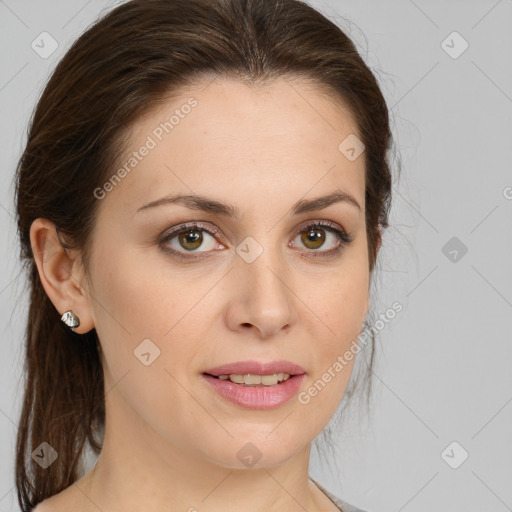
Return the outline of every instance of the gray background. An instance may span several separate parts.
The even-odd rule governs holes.
[[[402,179],[395,184],[391,221],[380,257],[373,307],[378,316],[397,299],[405,308],[380,332],[371,418],[356,410],[335,433],[339,451],[332,455],[341,471],[333,474],[313,449],[311,475],[338,496],[371,512],[448,510],[453,511],[512,511],[512,328],[512,187],[512,71],[512,0],[447,1],[405,0],[335,0],[310,2],[348,31],[379,79],[392,112],[393,127],[402,165]],[[24,144],[28,119],[51,70],[80,33],[113,3],[104,0],[54,1],[0,0],[1,73],[0,80],[1,129],[0,216],[0,324],[2,339],[0,418],[0,512],[17,510],[14,487],[14,443],[21,398],[21,343],[28,304],[20,272],[13,209],[13,173]],[[49,32],[59,45],[52,55],[43,59],[30,46],[43,30]],[[457,469],[450,467],[459,464],[465,451],[470,455]],[[465,39],[470,47],[460,55]]]

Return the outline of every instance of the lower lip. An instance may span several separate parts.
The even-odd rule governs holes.
[[[222,397],[231,402],[246,408],[259,410],[270,409],[278,407],[286,402],[296,395],[306,374],[296,375],[279,384],[268,386],[245,386],[233,383],[229,380],[222,380],[203,373],[203,377]]]

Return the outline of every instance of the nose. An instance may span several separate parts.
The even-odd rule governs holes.
[[[227,322],[230,329],[236,331],[252,329],[263,339],[268,339],[288,332],[296,321],[297,315],[291,277],[284,262],[276,255],[271,255],[268,251],[264,251],[253,263],[248,263],[241,258],[236,258],[235,267],[230,273],[230,287],[233,291],[227,310]]]

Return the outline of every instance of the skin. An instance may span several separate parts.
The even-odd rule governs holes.
[[[103,449],[95,467],[66,490],[40,503],[37,512],[66,510],[124,512],[144,510],[222,511],[311,511],[338,510],[309,479],[308,472],[311,443],[329,422],[346,390],[354,361],[347,365],[306,406],[295,398],[278,408],[262,411],[247,409],[225,401],[203,381],[202,372],[225,363],[251,359],[262,361],[285,359],[303,366],[307,374],[300,391],[308,389],[357,338],[368,310],[369,277],[365,214],[364,157],[349,162],[337,147],[349,134],[358,133],[357,125],[339,100],[321,93],[305,80],[280,79],[267,86],[250,86],[224,78],[191,87],[139,121],[132,129],[127,154],[140,148],[154,129],[192,96],[199,104],[112,190],[100,201],[93,240],[90,276],[86,276],[78,253],[61,248],[51,222],[38,218],[31,227],[31,241],[43,286],[60,314],[71,309],[80,317],[79,334],[96,328],[103,349],[107,418]],[[190,221],[202,221],[206,226],[219,229],[219,237],[203,232],[203,245],[195,250],[208,257],[184,263],[159,248],[158,238],[165,230]],[[238,207],[243,216],[238,220],[173,204],[135,212],[139,207],[170,193],[201,194]],[[302,240],[298,230],[309,221],[332,221],[350,233],[354,240],[333,257],[310,256],[337,247],[337,237],[326,228],[324,245],[319,248]],[[321,210],[293,216],[289,210],[297,201],[327,195],[336,190],[347,192],[355,198],[362,209],[341,201]],[[249,235],[263,247],[263,253],[250,265],[236,253],[236,247]],[[160,356],[146,367],[134,355],[133,350],[147,337],[160,349]],[[259,462],[249,470],[237,457],[237,451],[249,441],[263,454]],[[186,254],[177,237],[166,245]]]

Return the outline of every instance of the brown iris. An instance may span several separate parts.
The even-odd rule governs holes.
[[[179,242],[183,248],[190,250],[198,249],[201,245],[203,240],[203,233],[199,230],[189,230],[184,232],[183,232],[178,235]]]
[[[318,228],[313,227],[301,233],[301,238],[306,247],[313,249],[318,248],[322,246],[325,240],[325,230]],[[313,245],[307,245],[311,243]]]

